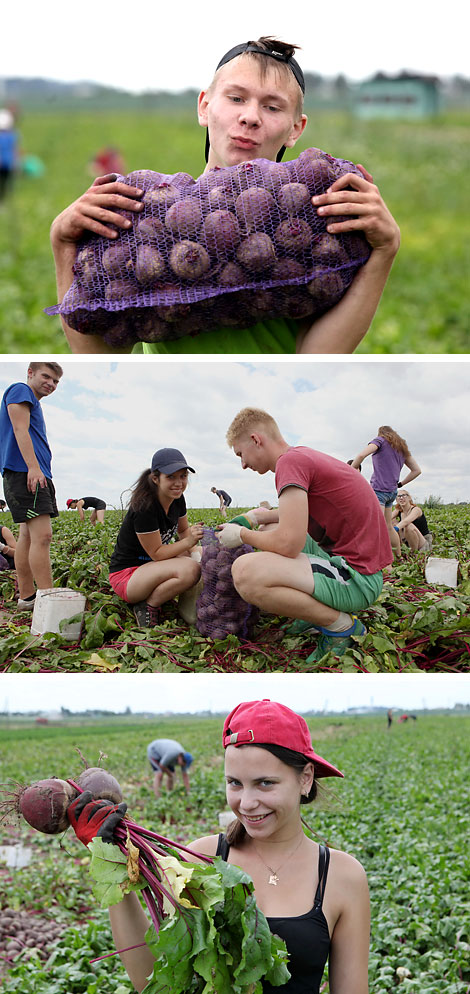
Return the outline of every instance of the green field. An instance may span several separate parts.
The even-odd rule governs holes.
[[[385,716],[340,716],[308,719],[315,748],[346,774],[305,812],[315,837],[325,840],[330,846],[348,851],[361,861],[368,875],[372,909],[370,969],[370,994],[387,994],[398,989],[410,994],[466,994],[470,991],[469,948],[468,771],[470,760],[470,716],[453,712],[441,715],[418,713],[417,720],[387,728]],[[218,831],[218,812],[225,809],[220,738],[223,718],[183,717],[139,721],[134,717],[37,727],[11,722],[0,724],[0,780],[27,783],[53,774],[60,777],[78,776],[81,766],[75,747],[79,746],[91,766],[97,762],[100,750],[107,753],[106,767],[120,780],[133,820],[182,843]],[[90,960],[114,950],[105,912],[97,911],[87,870],[89,858],[71,834],[49,838],[23,826],[0,826],[0,846],[20,842],[33,848],[30,865],[13,871],[0,862],[0,909],[26,910],[30,915],[58,922],[63,930],[59,941],[42,960],[33,948],[7,960],[3,991],[29,994],[130,994],[131,987],[121,966],[112,958],[90,964]],[[146,756],[146,744],[157,734],[182,739],[195,756],[188,799],[179,782],[173,793],[154,799]],[[401,968],[409,972],[400,985],[397,972]]]
[[[211,641],[180,619],[175,601],[163,606],[161,623],[151,629],[137,629],[132,611],[110,591],[107,567],[121,519],[120,511],[109,511],[103,527],[79,524],[76,516],[63,511],[53,523],[52,561],[54,585],[83,591],[88,599],[80,645],[66,641],[59,635],[31,636],[29,615],[15,613],[13,574],[0,572],[0,672],[208,672],[260,672],[309,671],[312,665],[305,662],[314,647],[314,636],[295,637],[284,632],[285,619],[262,614],[250,641],[241,641],[233,635]],[[460,567],[458,588],[432,587],[424,580],[425,556],[409,553],[386,577],[380,599],[368,610],[360,614],[369,632],[340,659],[330,653],[315,667],[322,671],[355,671],[388,672],[435,670],[460,673],[470,669],[470,603],[468,509],[466,505],[425,509],[434,538],[433,555],[459,559]],[[218,510],[204,508],[188,510],[189,523],[203,520],[206,525],[215,526],[221,519]],[[4,514],[1,521],[11,525],[11,516]]]
[[[364,353],[464,353],[469,351],[468,255],[470,221],[464,209],[467,196],[468,170],[466,151],[469,114],[449,113],[431,122],[363,122],[346,113],[314,111],[297,150],[314,145],[336,156],[365,164],[402,229],[402,245],[371,330],[357,352]],[[84,192],[90,182],[85,166],[103,144],[117,144],[123,152],[128,169],[147,168],[169,173],[186,171],[197,177],[203,169],[203,135],[192,114],[165,116],[150,112],[57,112],[25,114],[21,122],[22,150],[40,157],[47,169],[41,178],[20,177],[12,200],[0,209],[0,353],[68,353],[58,319],[44,315],[43,308],[56,303],[55,278],[49,242],[49,225],[56,215]]]

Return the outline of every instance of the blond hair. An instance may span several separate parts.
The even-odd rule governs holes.
[[[272,439],[277,441],[282,439],[281,433],[277,424],[273,417],[261,409],[247,407],[241,410],[235,417],[229,427],[226,434],[227,445],[232,448],[237,440],[249,434],[256,429],[260,429]]]
[[[408,448],[407,442],[395,431],[389,426],[381,426],[378,430],[378,436],[385,438],[394,449],[402,454],[408,458],[411,454]]]

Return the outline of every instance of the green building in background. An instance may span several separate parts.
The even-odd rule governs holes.
[[[373,78],[363,81],[357,86],[353,103],[354,114],[363,119],[380,118],[423,118],[435,116],[440,111],[440,85],[437,77],[414,74],[404,72],[396,76],[388,76],[378,72]]]

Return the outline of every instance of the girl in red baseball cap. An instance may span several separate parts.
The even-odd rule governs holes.
[[[191,850],[210,857],[220,856],[249,874],[254,883],[257,904],[266,917],[271,931],[285,940],[289,955],[288,968],[292,978],[280,988],[263,982],[263,994],[319,994],[325,966],[329,959],[329,994],[368,994],[369,903],[367,880],[362,866],[347,853],[320,845],[305,834],[301,817],[301,805],[315,800],[318,778],[344,775],[314,751],[306,721],[283,704],[263,700],[240,703],[225,720],[223,732],[227,800],[235,817],[225,834],[207,836],[190,843]],[[142,991],[153,968],[153,958],[149,949],[141,946],[149,922],[136,894],[131,892],[117,905],[109,909],[116,949],[123,949],[122,959],[135,989]],[[72,823],[78,837],[87,843],[90,838],[88,805]],[[109,824],[111,839],[116,816],[116,806],[110,805],[108,811],[100,807],[100,835]]]

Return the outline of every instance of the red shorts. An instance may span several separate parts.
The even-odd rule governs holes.
[[[127,592],[127,587],[129,580],[135,571],[141,567],[135,565],[134,567],[126,568],[122,570],[109,574],[109,581],[115,593],[122,599],[128,603]]]

